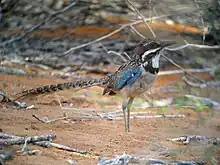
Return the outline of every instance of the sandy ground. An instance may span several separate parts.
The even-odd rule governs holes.
[[[134,107],[132,111],[149,111],[149,115],[162,114],[186,114],[185,118],[139,119],[131,120],[131,132],[125,134],[123,120],[114,121],[110,121],[103,119],[94,119],[70,122],[64,121],[58,121],[54,123],[44,124],[32,117],[32,114],[42,117],[47,117],[50,119],[61,117],[65,113],[73,117],[73,110],[62,110],[58,103],[56,95],[60,98],[64,106],[71,106],[78,109],[89,108],[99,110],[113,110],[120,109],[122,99],[118,96],[105,96],[101,97],[102,89],[97,87],[93,87],[88,89],[77,92],[70,90],[44,96],[40,96],[32,98],[27,98],[23,100],[29,105],[34,104],[36,108],[29,110],[21,110],[13,109],[11,105],[4,104],[0,104],[0,127],[4,132],[22,136],[28,136],[55,133],[57,137],[54,142],[76,148],[86,150],[90,153],[87,155],[81,155],[70,152],[60,150],[53,148],[42,148],[37,146],[29,145],[29,149],[37,149],[42,151],[42,154],[37,156],[22,156],[18,153],[13,160],[7,162],[6,165],[65,165],[68,159],[74,160],[78,165],[92,165],[97,164],[99,156],[103,156],[108,159],[124,153],[151,158],[174,160],[194,160],[196,161],[203,160],[210,164],[218,164],[220,161],[220,151],[219,147],[211,144],[206,144],[198,142],[187,145],[178,145],[168,141],[165,139],[185,135],[200,135],[218,137],[220,136],[220,113],[216,110],[209,109],[203,112],[198,113],[197,111],[190,109],[180,109],[168,108],[167,110],[159,109],[142,109]],[[61,82],[65,81],[57,78],[31,78],[19,76],[15,76],[0,74],[0,89],[1,89],[12,95],[24,89],[35,87],[40,85]],[[23,146],[17,146],[12,149],[18,149]]]

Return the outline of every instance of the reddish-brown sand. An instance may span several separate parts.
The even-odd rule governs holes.
[[[42,151],[42,154],[37,156],[22,156],[17,153],[13,160],[7,162],[6,165],[58,165],[65,164],[68,159],[74,160],[80,165],[92,165],[97,164],[100,154],[106,158],[113,158],[124,153],[133,154],[147,158],[153,158],[173,160],[204,160],[208,162],[214,160],[220,161],[220,150],[216,146],[198,143],[186,145],[178,145],[168,141],[165,139],[185,135],[202,135],[220,137],[220,113],[214,112],[210,109],[204,112],[199,113],[191,109],[182,109],[168,108],[167,110],[155,109],[140,109],[134,107],[132,111],[150,111],[150,115],[161,114],[186,114],[185,118],[139,119],[131,120],[131,132],[125,134],[123,120],[115,121],[110,121],[103,119],[94,119],[72,122],[57,121],[57,122],[48,124],[42,123],[33,118],[32,114],[42,117],[47,117],[50,119],[61,117],[64,112],[69,115],[73,116],[72,110],[67,111],[60,108],[55,93],[50,95],[27,98],[23,100],[29,105],[35,104],[36,109],[24,110],[13,109],[11,105],[4,104],[0,104],[0,128],[7,133],[23,136],[39,135],[44,134],[55,133],[57,137],[54,142],[80,149],[87,150],[90,154],[85,156],[53,148],[42,148],[37,146],[29,145],[29,149],[37,149]],[[65,106],[69,106],[72,102],[72,107],[80,109],[85,108],[108,110],[120,109],[121,99],[117,96],[101,96],[102,89],[97,87],[93,87],[79,92],[68,90],[56,93],[62,101],[66,101]],[[64,82],[64,80],[53,77],[45,78],[32,78],[0,74],[0,89],[1,89],[12,95],[19,91],[44,84],[48,84],[60,82]],[[170,152],[170,156],[164,157],[163,152]]]

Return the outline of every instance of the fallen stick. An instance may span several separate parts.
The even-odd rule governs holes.
[[[43,123],[55,123],[57,121],[70,119],[70,117],[67,116],[54,119],[49,120],[48,118],[39,118],[37,115],[33,114],[32,116],[38,120],[39,121]],[[72,120],[77,120],[72,118],[71,118]]]
[[[79,118],[72,116],[66,116],[53,119],[44,118],[40,118],[36,115],[32,114],[34,115],[31,115],[39,121],[43,123],[47,123],[46,124],[50,123],[54,123],[61,120],[68,120],[77,121],[81,121],[87,119],[102,118],[106,118],[110,120],[111,120],[113,119],[107,116],[106,117],[104,116],[99,115],[95,114],[87,114],[82,117],[77,117]],[[77,114],[82,115],[84,114],[77,113]]]
[[[174,113],[174,115],[170,114],[172,115],[167,114],[169,115],[163,114],[162,115],[158,115],[146,116],[130,116],[130,119],[148,119],[163,118],[184,118],[185,116],[186,115],[178,114],[175,115]],[[117,117],[113,118],[113,120],[121,120],[125,118],[122,117]]]
[[[102,115],[106,115],[117,116],[122,116],[123,115],[123,111],[121,110],[117,111],[113,111],[106,113],[102,113]],[[145,111],[147,112],[132,112],[129,114],[133,115],[142,114],[140,115],[145,114],[150,114],[153,112],[149,111]]]
[[[101,41],[107,38],[108,38],[113,35],[121,31],[127,27],[129,27],[133,25],[135,25],[143,22],[143,20],[137,20],[139,21],[137,21],[127,24],[122,25],[121,27],[107,34],[96,39],[86,43],[79,45],[75,47],[72,47],[63,53],[63,55],[66,55],[74,51],[75,50],[88,46]],[[161,16],[148,18],[144,19],[146,21],[150,21],[158,19],[164,18],[170,15],[163,15]]]
[[[202,162],[190,161],[174,160],[176,161],[169,160],[151,159],[146,159],[139,157],[134,156],[125,154],[124,154],[112,159],[106,160],[102,157],[99,158],[99,163],[96,165],[126,165],[130,163],[138,164],[153,165],[186,165],[203,165],[206,163]]]
[[[182,144],[186,145],[193,141],[207,141],[208,143],[212,143],[216,145],[219,144],[220,144],[220,138],[216,137],[201,136],[199,135],[194,135],[190,136],[180,136],[176,138],[166,139],[169,141],[176,142],[174,143]]]
[[[105,160],[104,157],[100,157],[99,159],[99,163],[96,165],[126,165],[131,162],[131,160],[135,159],[135,157],[130,155],[124,154],[122,155],[117,157],[113,159]]]
[[[74,152],[82,154],[87,154],[88,152],[84,150],[81,150],[70,147],[63,145],[55,143],[50,142],[50,141],[43,140],[41,141],[31,142],[35,145],[37,145],[43,147],[50,148],[48,147],[53,147],[64,150],[72,152]],[[6,140],[4,139],[11,140],[15,140],[21,138],[23,138],[18,136],[8,134],[3,132],[0,132],[0,143],[1,145],[1,141],[2,139]],[[24,145],[22,150],[25,150],[28,142],[29,144],[32,137],[28,137],[24,139],[24,143],[23,143],[24,144],[26,145]],[[52,133],[51,135],[53,135]],[[18,143],[21,144],[22,143]]]
[[[28,141],[29,141],[31,137],[29,137],[25,139],[25,142],[21,150],[23,156],[24,155],[30,155],[28,156],[34,155],[38,155],[42,153],[40,150],[29,150],[28,147]]]
[[[48,141],[55,139],[56,137],[56,135],[54,134],[49,134],[47,135],[34,136],[30,137],[20,137],[14,138],[4,139],[0,139],[0,145],[9,145],[24,144],[26,140],[27,139],[28,139],[27,143],[32,143],[40,141],[46,141],[50,140]]]
[[[174,161],[170,160],[172,161],[167,160],[151,159],[147,160],[145,160],[142,162],[146,164],[144,165],[205,165],[205,162],[188,161],[178,160]]]
[[[59,144],[48,141],[43,141],[39,142],[33,143],[39,146],[45,147],[50,148],[48,147],[53,147],[64,150],[72,152],[74,152],[82,154],[87,154],[88,152],[84,150],[81,150],[74,148]]]
[[[185,72],[185,71],[178,69],[179,70],[174,70],[160,71],[158,74],[158,76],[170,75],[177,74],[184,74]],[[185,69],[187,72],[192,73],[197,73],[210,72],[214,70],[214,68],[207,68],[203,69]]]
[[[19,138],[19,136],[12,135],[2,132],[0,132],[0,139],[6,139],[15,138]]]
[[[80,118],[78,118],[71,116],[67,116],[54,119],[49,120],[49,119],[40,118],[36,115],[31,115],[39,121],[43,123],[49,124],[47,123],[53,123],[57,121],[64,120],[72,120],[76,121],[88,119],[94,119],[98,118],[110,120],[121,120],[125,118],[121,117],[123,114],[117,111],[113,112],[100,114],[87,114]],[[143,116],[130,116],[131,119],[144,119],[161,118],[183,118],[186,116],[182,114],[163,114],[161,115]],[[134,112],[130,114],[132,115],[139,114],[149,114],[149,112]],[[84,114],[76,113],[82,115]]]
[[[80,109],[68,107],[63,107],[62,105],[61,110],[71,111],[70,110],[74,111],[78,111],[91,112],[105,112],[109,110],[102,110],[90,109],[84,108]]]

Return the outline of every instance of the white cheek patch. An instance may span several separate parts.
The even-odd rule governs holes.
[[[145,57],[150,54],[153,53],[154,53],[161,49],[161,47],[158,47],[158,48],[147,50],[149,51],[144,52],[144,54],[142,55],[142,59],[144,62]]]
[[[159,62],[160,54],[156,55],[156,56],[152,58],[152,67],[155,68],[159,68]]]

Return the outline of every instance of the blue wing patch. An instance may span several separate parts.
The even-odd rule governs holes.
[[[137,68],[133,68],[126,71],[122,71],[119,75],[119,76],[116,81],[116,89],[121,89],[127,85],[131,85],[132,84],[140,77],[141,73],[142,72],[140,67],[135,67]]]

